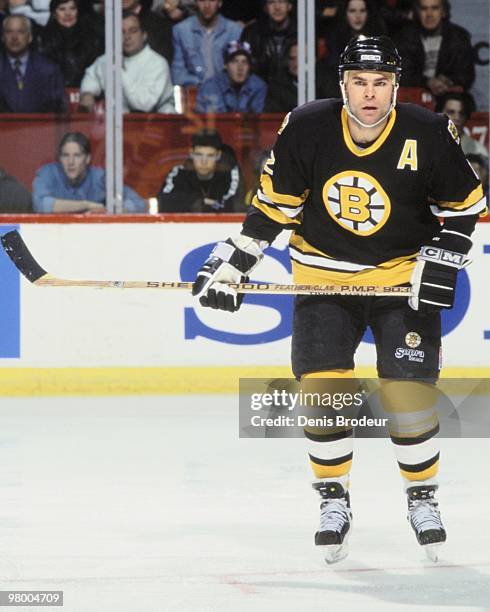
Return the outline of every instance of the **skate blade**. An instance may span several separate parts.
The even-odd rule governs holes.
[[[427,557],[431,562],[436,563],[439,561],[439,549],[442,545],[443,543],[441,542],[439,543],[427,544],[423,546],[425,552]]]
[[[334,564],[345,559],[348,555],[349,550],[347,541],[342,544],[338,545],[319,546],[321,552],[325,561],[328,565]]]

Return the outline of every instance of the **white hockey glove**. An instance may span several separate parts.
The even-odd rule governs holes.
[[[413,295],[408,301],[411,308],[423,314],[432,314],[444,308],[451,309],[454,304],[457,275],[459,270],[469,265],[470,261],[465,254],[445,247],[455,247],[458,243],[454,241],[454,236],[446,236],[442,233],[437,237],[433,239],[432,244],[422,247],[418,256],[416,265],[412,274],[411,280]],[[469,237],[461,236],[461,240],[472,242]],[[461,247],[468,247],[468,242],[460,244]]]
[[[202,306],[232,312],[238,311],[243,300],[243,294],[239,294],[226,283],[235,283],[246,282],[248,276],[263,258],[262,248],[254,239],[246,236],[241,235],[236,238],[217,243],[211,254],[199,271],[193,286],[192,294],[198,297]]]

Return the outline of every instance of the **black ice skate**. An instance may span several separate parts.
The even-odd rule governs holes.
[[[345,558],[348,553],[348,538],[351,528],[352,517],[349,494],[340,482],[324,480],[313,482],[313,488],[319,492],[322,499],[319,530],[315,533],[315,545],[320,547],[327,563],[329,564],[337,562]]]
[[[407,487],[408,505],[408,514],[407,518],[413,528],[419,544],[423,546],[426,553],[429,559],[435,562],[438,560],[437,548],[446,541],[446,533],[443,525],[441,519],[437,501],[435,499],[435,493],[437,490],[437,485],[419,485]]]

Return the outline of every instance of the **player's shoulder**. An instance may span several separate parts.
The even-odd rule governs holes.
[[[292,130],[303,135],[311,131],[316,132],[323,127],[335,122],[339,122],[342,106],[342,101],[338,99],[322,99],[307,103],[296,108],[285,117],[281,130],[287,126]]]
[[[418,105],[409,103],[398,103],[396,108],[398,120],[402,123],[418,124],[425,128],[431,126],[438,127],[447,123],[447,119],[445,115],[441,115],[433,112],[433,111]]]

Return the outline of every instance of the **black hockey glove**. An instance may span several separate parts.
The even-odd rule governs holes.
[[[453,232],[443,232],[433,239],[431,244],[421,248],[411,279],[413,297],[409,297],[409,304],[411,308],[423,314],[432,314],[444,308],[451,309],[454,304],[457,276],[459,270],[467,266],[470,262],[466,254],[458,251],[468,251],[471,246],[471,239],[461,234],[457,235]]]
[[[243,294],[238,293],[226,283],[235,283],[246,282],[249,274],[258,264],[263,257],[262,249],[252,238],[241,235],[234,239],[229,239],[216,245],[210,256],[199,271],[193,286],[192,294],[198,297],[202,306],[232,312],[238,311],[243,300]]]

